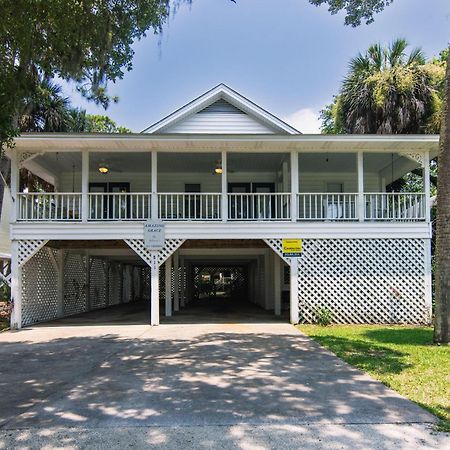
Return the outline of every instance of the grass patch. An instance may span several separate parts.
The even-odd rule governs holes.
[[[450,397],[449,393],[450,379],[450,346],[433,346],[433,331],[431,327],[340,325],[325,327],[314,325],[298,325],[299,329],[344,360],[354,366],[368,373],[402,395],[410,399],[434,414],[442,420],[439,426],[441,430],[450,431]]]

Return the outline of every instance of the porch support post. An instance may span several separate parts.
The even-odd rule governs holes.
[[[227,152],[222,150],[221,159],[222,174],[221,177],[221,190],[222,194],[221,201],[221,214],[222,222],[227,222],[228,218],[228,202],[227,193],[228,189],[227,172]]]
[[[360,222],[364,222],[365,218],[364,194],[364,155],[362,151],[358,151],[357,156],[357,168],[358,190],[358,218]]]
[[[64,265],[65,257],[64,250],[61,249],[57,251],[57,257],[56,255],[57,260],[58,278],[57,282],[58,296],[58,304],[57,317],[63,317],[64,313]]]
[[[425,253],[425,304],[428,317],[427,318],[429,325],[432,320],[432,266],[431,243],[431,238],[427,239],[424,239]]]
[[[82,189],[81,212],[81,216],[82,222],[87,222],[89,213],[88,197],[89,187],[89,152],[86,150],[82,150]]]
[[[274,314],[278,317],[281,313],[281,259],[275,254],[273,258],[273,269],[274,281],[273,285],[274,289]]]
[[[264,256],[264,306],[265,310],[269,310],[270,308],[271,282],[271,270],[270,264],[271,260],[271,256],[269,252],[271,250],[266,250]]]
[[[19,188],[19,181],[18,158],[18,154],[15,148],[11,153],[11,174],[10,178],[11,188],[11,194],[13,201],[11,208],[11,213],[10,220],[13,224],[17,221],[19,208],[18,204],[19,200],[18,194]]]
[[[151,272],[151,284],[150,307],[150,323],[153,327],[159,325],[159,275],[158,252],[156,251],[151,253],[151,264],[150,268]]]
[[[151,216],[152,220],[158,220],[158,207],[157,184],[157,152],[153,151],[151,155]]]
[[[298,151],[291,151],[291,211],[291,221],[296,222],[297,220],[297,211],[298,213],[297,203],[299,187],[299,167],[298,160],[299,156]]]
[[[179,257],[179,253],[175,252],[173,256],[173,260],[174,280],[174,311],[179,311],[180,307],[179,294],[180,280]]]
[[[291,258],[290,271],[290,322],[293,324],[297,324],[299,321],[299,310],[298,287],[298,258]]]
[[[423,162],[423,183],[425,198],[425,218],[427,223],[431,223],[431,199],[430,176],[430,162],[429,151],[426,151],[424,155]]]
[[[19,256],[18,252],[19,242],[14,239],[11,244],[11,301],[12,305],[11,320],[11,329],[18,329],[22,328],[22,268],[19,264]]]
[[[184,308],[185,302],[185,287],[186,279],[185,270],[186,270],[184,257],[180,257],[180,265],[181,269],[180,280],[180,306]]]
[[[172,301],[171,288],[172,282],[171,278],[172,264],[172,258],[170,255],[165,262],[165,316],[168,317],[172,316]]]
[[[88,250],[86,250],[85,253],[86,262],[85,271],[86,282],[85,286],[86,304],[86,311],[90,311],[91,309],[90,287],[90,272],[91,266],[90,255]]]

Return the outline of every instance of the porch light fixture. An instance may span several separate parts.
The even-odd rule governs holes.
[[[106,175],[109,171],[109,167],[105,164],[100,164],[98,168],[98,171],[102,174]]]
[[[218,161],[214,170],[214,173],[217,174],[221,175],[223,172],[223,170],[222,165],[220,161]]]

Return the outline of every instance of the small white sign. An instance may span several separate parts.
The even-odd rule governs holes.
[[[149,250],[160,250],[164,247],[165,237],[165,226],[163,222],[155,221],[147,221],[144,225],[144,243],[145,247]]]

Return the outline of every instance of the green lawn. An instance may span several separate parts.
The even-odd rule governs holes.
[[[313,325],[298,325],[300,330],[333,352],[342,359],[368,373],[402,395],[417,403],[437,416],[442,420],[440,428],[450,432],[450,347],[432,345],[433,332],[431,327],[381,326],[348,326],[340,325],[325,327]]]

